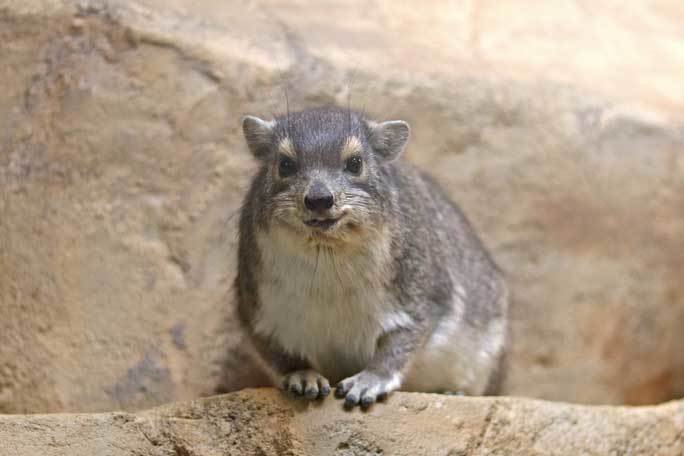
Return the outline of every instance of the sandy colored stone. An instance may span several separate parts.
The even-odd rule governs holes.
[[[232,311],[231,282],[235,273],[235,215],[253,164],[240,136],[239,119],[246,112],[265,116],[284,109],[284,84],[293,108],[331,102],[348,103],[378,117],[407,119],[414,131],[407,157],[432,173],[463,206],[509,277],[513,291],[511,368],[506,393],[588,403],[655,403],[684,395],[684,293],[681,286],[684,243],[684,14],[680,1],[563,3],[469,1],[448,9],[434,1],[421,4],[420,10],[392,2],[225,2],[166,0],[0,0],[0,299],[0,413],[130,410],[263,383],[263,377],[248,363]]]
[[[330,398],[312,405],[291,399],[274,390],[250,390],[184,403],[178,403],[136,413],[73,414],[0,416],[0,450],[16,456],[99,455],[273,455],[470,455],[605,455],[614,454],[674,456],[684,453],[684,401],[651,407],[615,407],[583,406],[516,398],[464,398],[412,393],[398,393],[367,411],[345,411],[340,402]]]

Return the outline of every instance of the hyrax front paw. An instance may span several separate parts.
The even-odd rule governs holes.
[[[400,386],[400,378],[399,374],[389,375],[381,375],[366,371],[363,371],[358,374],[343,380],[337,384],[335,394],[339,398],[345,398],[345,407],[353,407],[360,404],[365,409],[375,402],[385,397]]]
[[[297,396],[306,398],[311,400],[327,396],[330,392],[330,385],[328,380],[317,372],[313,370],[301,370],[294,371],[285,375],[282,380],[281,385],[284,390],[292,393]]]

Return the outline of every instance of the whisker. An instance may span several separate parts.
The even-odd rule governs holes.
[[[290,114],[289,97],[287,87],[287,85],[285,85],[284,90],[285,99],[286,103],[286,128],[288,137],[292,138],[291,128],[290,123]]]
[[[356,73],[354,69],[350,75],[350,79],[348,87],[347,98],[347,105],[348,123],[347,127],[349,137],[352,135],[352,116],[351,103],[352,93],[355,81]]]
[[[309,294],[313,294],[314,284],[315,280],[317,276],[318,269],[320,257],[321,247],[317,245],[316,250],[316,259],[312,276],[312,278],[309,289]]]
[[[341,275],[336,261],[336,257],[334,251],[329,247],[325,247],[326,254],[328,255],[330,262],[336,277],[339,285],[342,285],[344,282]]]

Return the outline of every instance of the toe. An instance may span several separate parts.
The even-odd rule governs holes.
[[[357,383],[353,385],[353,386],[348,392],[345,399],[345,406],[351,407],[359,404],[361,399],[366,392],[367,388]]]
[[[373,389],[369,389],[365,391],[364,391],[360,399],[360,404],[363,408],[367,408],[371,406],[376,400],[377,395],[374,391]]]
[[[359,402],[359,396],[355,393],[350,392],[346,395],[344,404],[346,408],[350,408],[356,406]]]
[[[292,393],[297,395],[301,395],[303,391],[301,381],[291,381],[289,387],[289,391]]]
[[[304,379],[302,377],[299,373],[293,373],[286,376],[284,381],[285,389],[291,393],[296,395],[300,395],[304,392],[303,383]]]
[[[371,396],[363,396],[360,401],[360,406],[365,409],[369,408],[374,402],[375,404],[375,398]]]
[[[325,397],[329,395],[331,389],[330,386],[329,382],[326,378],[322,377],[319,377],[318,382],[319,396],[321,397]]]
[[[308,399],[314,399],[318,396],[319,392],[318,383],[318,374],[313,372],[309,372],[305,375],[304,382],[304,396]]]
[[[335,393],[336,397],[341,398],[346,396],[352,384],[351,382],[346,382],[342,381],[337,384],[336,387]]]
[[[318,397],[319,392],[318,387],[316,383],[310,384],[308,382],[304,390],[304,396],[308,399],[314,399]]]

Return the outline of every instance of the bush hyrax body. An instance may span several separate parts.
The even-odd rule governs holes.
[[[500,273],[462,214],[433,180],[408,163],[398,159],[409,138],[409,125],[402,121],[376,123],[355,112],[335,107],[308,109],[267,121],[248,116],[243,119],[243,130],[249,148],[260,164],[241,211],[239,234],[239,268],[236,283],[239,314],[263,363],[280,386],[311,399],[329,394],[331,381],[337,383],[336,394],[348,405],[368,405],[395,389],[430,392],[460,392],[477,395],[494,392],[507,332],[507,292]]]

